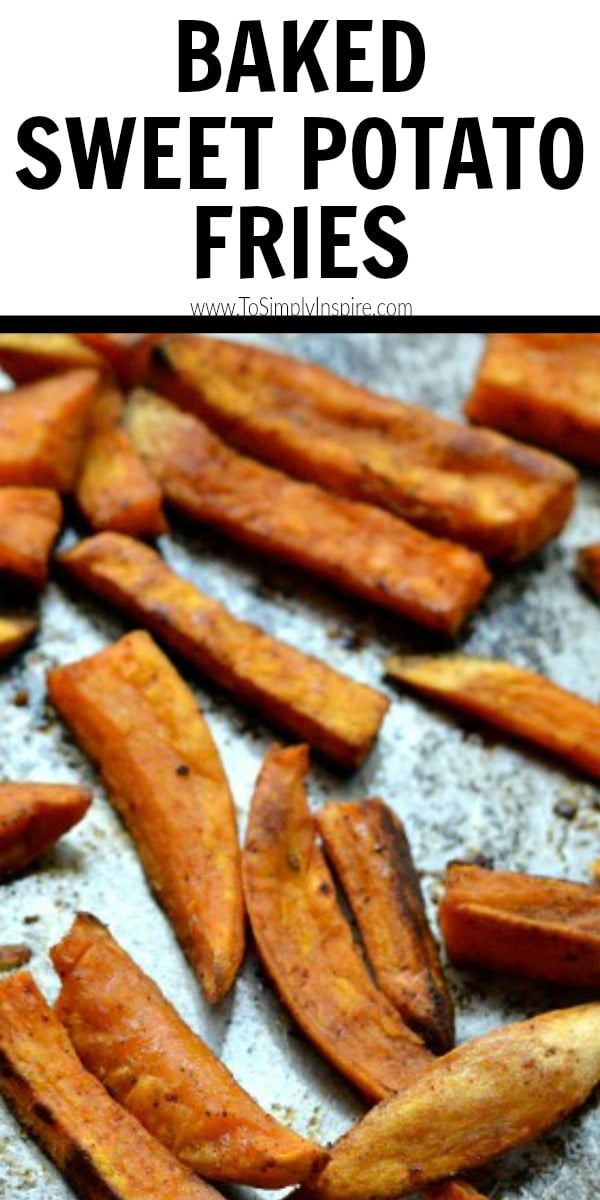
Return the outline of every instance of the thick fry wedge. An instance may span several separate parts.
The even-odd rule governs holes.
[[[75,491],[76,500],[84,516],[95,530],[111,529],[142,538],[154,538],[166,531],[167,526],[162,511],[160,490],[141,459],[121,423],[123,404],[120,393],[111,384],[106,384],[92,409],[84,448],[82,465]]]
[[[14,616],[0,616],[0,662],[14,654],[25,644],[37,629],[37,622],[30,618]]]
[[[497,970],[514,972],[536,979],[577,987],[599,988],[600,984],[600,894],[597,888],[556,879],[511,872],[489,870],[468,864],[454,863],[447,868],[445,892],[440,907],[440,924],[450,957],[457,963],[478,965]]]
[[[302,568],[341,590],[450,636],[455,635],[470,612],[475,608],[491,579],[481,558],[463,547],[431,537],[377,508],[337,497],[313,485],[300,482],[236,452],[209,431],[206,425],[150,392],[137,391],[127,409],[128,428],[135,445],[164,492],[167,501],[187,515],[274,559]]]
[[[91,803],[91,794],[88,788],[77,785],[21,783],[0,783],[0,878],[22,869],[38,857],[83,818]]]
[[[89,347],[108,363],[121,383],[127,387],[144,380],[148,372],[150,354],[154,345],[163,338],[163,334],[93,333],[81,333],[76,336],[84,345]]]
[[[377,1100],[407,1085],[432,1058],[421,1040],[409,1030],[391,1004],[373,984],[337,902],[331,875],[315,840],[316,826],[308,808],[303,782],[308,763],[307,749],[301,746],[285,749],[273,748],[266,757],[253,798],[243,859],[244,887],[250,921],[261,958],[278,991],[302,1029],[327,1059],[371,1100]]]
[[[219,1001],[231,987],[243,955],[244,932],[240,866],[235,814],[230,789],[214,741],[192,694],[171,664],[145,632],[134,632],[96,655],[48,672],[49,696],[81,745],[100,770],[111,799],[130,831],[150,884],[171,921],[176,934],[210,1001]]]
[[[577,567],[578,573],[583,582],[587,584],[591,591],[600,599],[600,543],[581,548],[578,554],[577,561]]]
[[[552,1127],[585,1100],[600,1078],[600,1003],[547,1013],[494,1031],[465,1044],[436,1061],[398,1095],[375,1107],[333,1148],[331,1158],[312,1190],[302,1188],[297,1194],[327,1200],[395,1200],[440,1179],[476,1167]]]
[[[27,384],[55,374],[81,368],[104,370],[106,365],[103,358],[81,342],[75,334],[66,334],[0,333],[0,368],[18,384]]]
[[[321,367],[257,348],[206,338],[178,336],[166,339],[153,350],[150,378],[154,387],[200,416],[239,447],[299,477],[313,481],[348,498],[378,504],[431,533],[465,543],[486,556],[518,561],[559,532],[572,509],[577,476],[569,467],[555,459],[486,430],[474,430],[440,418],[420,408],[382,397],[353,385]]]
[[[304,738],[335,763],[349,768],[358,766],[370,750],[389,704],[386,696],[339,673],[323,663],[271,637],[255,626],[237,619],[225,608],[172,571],[154,550],[122,535],[104,533],[81,543],[59,558],[62,566],[76,580],[145,625],[204,674],[282,729]]]
[[[63,985],[55,1011],[67,1029],[82,1062],[133,1115],[187,1165],[204,1177],[266,1188],[284,1187],[308,1179],[327,1159],[319,1147],[282,1126],[264,1112],[238,1084],[205,1043],[187,1027],[156,986],[120,947],[105,927],[88,914],[80,914],[66,937],[50,953]]]
[[[600,339],[597,334],[496,334],[490,336],[473,392],[467,402],[465,411],[472,420],[502,430],[526,441],[552,449],[567,457],[593,464],[600,464]]]
[[[362,803],[329,803],[317,814],[317,823],[327,854],[334,866],[357,922],[378,986],[399,1011],[407,1024],[419,1032],[436,1051],[451,1049],[454,1039],[453,1004],[444,978],[437,947],[428,924],[419,882],[403,826],[393,812],[380,799],[370,799]]]
[[[71,491],[80,464],[88,415],[97,390],[100,376],[95,371],[79,370],[59,375],[0,394],[0,486],[15,485],[48,487],[62,492]]]
[[[458,655],[434,657],[392,657],[386,662],[386,674],[395,680],[443,704],[472,715],[512,735],[540,746],[553,754],[594,777],[600,778],[600,706],[567,691],[544,677],[505,662]]]
[[[50,552],[58,534],[62,519],[62,505],[56,492],[43,488],[5,487],[0,489],[0,577],[40,589],[46,581]]]
[[[40,993],[29,972],[21,972],[0,981],[0,1091],[19,1120],[57,1166],[77,1194],[85,1200],[191,1200],[218,1200],[217,1193],[183,1166],[130,1115],[115,1102],[93,1076],[87,1073],[76,1055],[64,1029]]]
[[[31,955],[31,950],[26,946],[22,944],[6,944],[0,946],[0,971],[14,970],[23,966],[30,961]]]

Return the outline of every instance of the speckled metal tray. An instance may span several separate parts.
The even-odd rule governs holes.
[[[160,909],[149,894],[131,844],[87,762],[46,702],[45,669],[93,652],[120,635],[125,626],[99,604],[74,597],[52,583],[41,603],[41,632],[30,648],[0,673],[1,778],[90,782],[95,801],[85,821],[28,873],[0,889],[0,941],[28,942],[33,951],[32,969],[49,998],[56,996],[57,982],[47,958],[48,947],[65,932],[76,909],[91,910],[103,920],[258,1101],[280,1119],[324,1142],[337,1137],[365,1110],[360,1100],[308,1044],[276,999],[251,949],[232,996],[215,1011],[207,1006]],[[345,781],[314,764],[308,784],[315,806],[326,796],[355,797],[378,793],[392,804],[406,824],[433,916],[444,865],[450,858],[483,856],[501,866],[586,880],[590,861],[599,854],[600,789],[540,756],[515,748],[389,688],[394,701],[375,750],[360,773]],[[255,560],[216,537],[175,529],[160,545],[169,563],[242,615],[360,679],[382,687],[382,663],[388,652],[426,647],[423,636],[303,580],[299,575]],[[521,568],[502,573],[462,641],[470,651],[500,656],[544,672],[566,687],[600,702],[600,609],[573,579],[574,549],[600,537],[600,481],[584,478],[577,510],[563,536]],[[385,394],[395,394],[457,418],[482,349],[479,335],[316,335],[266,335],[249,339],[319,361]],[[593,1200],[600,1176],[600,1104],[599,1097],[546,1138],[484,1171],[477,1182],[495,1200]],[[576,999],[566,993],[472,972],[449,972],[458,1010],[458,1034],[460,1041],[502,1023]],[[214,732],[233,787],[242,831],[256,774],[272,735],[261,722],[188,676]],[[3,1200],[65,1200],[73,1194],[0,1104],[0,1195]],[[252,1192],[233,1188],[227,1194],[249,1197]]]

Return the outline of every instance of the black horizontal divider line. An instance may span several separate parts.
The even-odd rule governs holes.
[[[49,316],[22,315],[0,316],[0,333],[101,332],[200,333],[303,332],[346,333],[389,332],[455,333],[470,332],[482,333],[499,332],[600,332],[600,316],[529,316],[515,315],[477,316],[465,314],[457,316],[359,317],[226,317],[164,317],[144,315],[71,315]]]

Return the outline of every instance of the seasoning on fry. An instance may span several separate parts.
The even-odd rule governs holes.
[[[26,384],[43,379],[48,376],[82,368],[101,370],[106,366],[102,357],[83,344],[75,334],[0,333],[0,368],[18,384]]]
[[[83,818],[91,803],[91,794],[88,788],[78,785],[56,784],[21,783],[0,783],[0,878],[21,870],[37,858]]]
[[[80,464],[88,416],[96,393],[100,377],[96,371],[76,370],[0,393],[0,486],[15,485],[47,487],[64,493],[72,489]]]
[[[0,491],[0,577],[36,588],[41,588],[47,580],[48,560],[62,521],[62,506],[58,494],[50,489],[27,487],[2,487]]]

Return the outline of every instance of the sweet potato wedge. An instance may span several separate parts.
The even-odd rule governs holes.
[[[228,783],[216,746],[194,698],[175,669],[145,632],[134,632],[94,656],[49,671],[48,684],[51,699],[83,749],[100,770],[111,800],[129,828],[150,884],[171,921],[177,936],[211,1003],[220,1000],[231,987],[243,956],[244,924],[239,852],[234,806]]]
[[[102,356],[83,344],[75,334],[0,333],[0,368],[18,384],[27,384],[55,374],[82,368],[104,370],[106,365]]]
[[[0,946],[0,971],[14,970],[23,966],[30,961],[31,955],[31,950],[26,946],[22,944],[5,944]]]
[[[329,1162],[311,1190],[302,1188],[296,1195],[324,1200],[395,1200],[438,1180],[477,1166],[530,1140],[559,1122],[566,1114],[583,1103],[600,1078],[600,1003],[542,1014],[532,1019],[495,1030],[463,1045],[433,1063],[398,1095],[375,1107],[334,1146]]]
[[[0,486],[15,485],[48,487],[64,493],[71,490],[80,465],[88,416],[101,377],[95,371],[77,370],[0,393]]]
[[[577,567],[578,573],[583,582],[588,586],[598,599],[600,599],[600,543],[582,548],[579,552],[577,558]]]
[[[174,573],[155,551],[123,535],[104,533],[78,544],[58,560],[70,576],[142,623],[208,677],[278,726],[311,743],[327,757],[343,767],[357,767],[370,750],[388,707],[387,697],[339,673],[322,662],[272,638],[255,626],[235,618],[226,608]]]
[[[266,1188],[282,1188],[306,1179],[324,1164],[327,1156],[318,1146],[278,1124],[252,1100],[208,1047],[184,1023],[154,983],[137,966],[100,923],[87,914],[79,914],[70,932],[50,953],[63,985],[55,1008],[86,1068],[96,1075],[108,1091],[183,1162],[203,1177]]]
[[[162,511],[161,492],[134,447],[121,422],[123,403],[120,393],[111,384],[106,384],[91,411],[81,468],[75,490],[76,501],[82,513],[94,530],[112,529],[142,538],[155,538],[167,530],[166,522]]]
[[[62,521],[62,507],[58,493],[46,488],[5,487],[0,489],[0,577],[40,589],[47,580],[48,560]]]
[[[208,338],[178,336],[165,339],[152,351],[150,379],[156,390],[185,406],[243,449],[282,469],[354,500],[377,504],[435,535],[465,543],[488,557],[518,561],[559,532],[573,507],[577,475],[564,463],[486,430],[475,430],[440,418],[420,408],[380,396],[349,383],[324,368],[257,348]]]
[[[0,878],[21,870],[37,858],[83,818],[91,803],[91,794],[88,788],[77,785],[22,783],[0,783]]]
[[[333,865],[357,922],[378,986],[398,1010],[407,1024],[421,1034],[435,1051],[449,1050],[454,1042],[453,1004],[444,978],[437,947],[427,921],[420,885],[402,823],[380,799],[370,799],[360,803],[329,803],[317,815],[317,824],[328,856]]]
[[[77,1194],[85,1200],[205,1200],[218,1200],[217,1193],[183,1166],[130,1115],[111,1098],[98,1081],[84,1070],[64,1029],[44,999],[29,972],[20,972],[0,981],[0,1091],[17,1118],[51,1158]]]
[[[596,778],[600,778],[600,706],[567,691],[544,677],[506,662],[459,655],[434,657],[393,657],[386,662],[386,673],[395,680],[443,704],[477,717],[511,735],[540,746],[566,762]]]
[[[471,420],[502,430],[526,441],[546,447],[564,456],[596,465],[600,464],[600,339],[597,334],[496,334],[490,335],[474,388],[466,404],[465,411]]]
[[[441,927],[448,953],[455,963],[477,965],[495,970],[513,972],[535,979],[576,987],[598,988],[600,984],[600,894],[595,887],[546,877],[486,869],[470,864],[453,863],[447,868],[444,894],[439,910]]]
[[[155,344],[165,335],[159,334],[97,333],[81,333],[76,336],[85,346],[89,347],[107,362],[121,383],[127,387],[143,381],[148,373],[150,353]]]
[[[279,471],[241,455],[210,432],[206,425],[153,394],[138,390],[127,408],[127,425],[135,445],[164,492],[166,501],[193,519],[201,521],[258,552],[307,571],[339,589],[446,635],[454,636],[479,601],[491,579],[482,558],[461,546],[433,538],[375,507],[337,497],[316,486],[291,479]]]
[[[253,797],[243,858],[244,891],[248,911],[259,954],[281,997],[303,1030],[327,1059],[371,1100],[378,1100],[405,1086],[427,1065],[431,1057],[422,1040],[408,1029],[393,1006],[374,986],[337,901],[331,876],[315,838],[315,822],[309,811],[303,782],[309,760],[305,746],[283,749],[276,747],[267,754]]]
[[[0,662],[17,652],[33,634],[37,628],[37,622],[31,618],[15,616],[6,616],[0,615]]]

